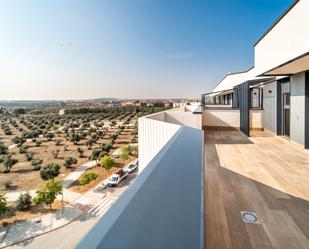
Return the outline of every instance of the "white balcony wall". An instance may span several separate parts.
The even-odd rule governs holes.
[[[180,129],[183,125],[184,126],[200,129],[202,128],[202,114],[194,114],[189,111],[185,111],[184,112],[185,108],[176,108],[174,109],[154,114],[139,118],[138,125],[138,130],[139,134],[138,138],[139,154],[139,167],[140,173],[149,163],[168,142]]]
[[[240,111],[238,110],[226,109],[226,110],[206,109],[203,111],[202,118],[202,124],[203,126],[212,127],[228,127],[239,128],[240,126]]]
[[[178,125],[172,124],[145,117],[141,117],[143,118],[139,118],[138,125],[139,137],[138,135],[139,157],[139,171],[141,172],[147,165],[157,154],[164,146],[176,133],[180,128],[182,126]],[[165,112],[155,116],[154,118],[160,119],[165,116]]]
[[[190,112],[171,112],[167,111],[166,114],[165,118],[166,122],[176,124],[190,127],[195,128],[201,129],[202,127],[202,121],[201,119],[202,115],[200,114],[194,114]]]
[[[309,21],[309,0],[300,0],[262,39],[255,45],[255,67],[258,75],[278,66],[309,51],[309,32],[305,28]]]

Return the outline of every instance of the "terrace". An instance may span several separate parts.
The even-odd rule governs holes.
[[[309,241],[309,164],[308,152],[304,151],[302,147],[285,139],[263,131],[251,131],[250,137],[246,137],[238,128],[226,127],[203,127],[204,135],[200,128],[195,126],[204,114],[186,110],[171,110],[140,118],[139,123],[140,167],[141,173],[134,183],[112,208],[98,223],[80,244],[78,248],[84,248],[86,244],[92,248],[141,248],[183,248],[207,248],[212,249],[237,248],[307,248]],[[250,212],[257,216],[257,224],[247,223],[242,212]],[[201,163],[205,154],[204,167]]]
[[[213,129],[205,129],[205,232],[206,248],[216,249],[235,248],[308,248],[309,242],[309,159],[308,154],[301,146],[294,144],[283,138],[272,136],[265,132],[252,132],[249,138],[245,136],[237,130]],[[245,223],[242,218],[241,211],[255,212],[260,224]]]

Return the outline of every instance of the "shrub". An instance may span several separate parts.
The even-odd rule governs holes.
[[[16,208],[18,211],[22,211],[29,210],[31,206],[31,195],[28,193],[21,193],[16,202]]]
[[[85,185],[92,181],[93,180],[95,180],[98,176],[98,174],[91,172],[87,173],[84,173],[81,177],[79,181],[79,182],[81,185]]]
[[[60,146],[61,142],[61,140],[56,140],[55,144],[56,146]]]
[[[36,147],[40,147],[42,143],[41,141],[36,141]]]

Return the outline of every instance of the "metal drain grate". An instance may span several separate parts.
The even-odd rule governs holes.
[[[241,214],[242,218],[245,223],[256,224],[260,224],[260,222],[256,214],[256,213],[253,212],[241,211]]]

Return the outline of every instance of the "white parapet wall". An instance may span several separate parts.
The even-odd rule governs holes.
[[[143,117],[139,118],[138,125],[138,130],[139,134],[138,138],[139,154],[139,171],[142,171],[147,165],[164,146],[176,133],[180,129],[180,125],[171,124],[164,122],[152,119],[149,117]]]
[[[234,128],[239,129],[240,125],[240,113],[239,109],[206,109],[203,111],[202,118],[202,126],[205,127]],[[253,130],[263,130],[264,128],[264,119],[263,110],[257,110],[259,109],[255,110],[250,110],[250,128]]]
[[[202,119],[201,121],[202,114],[193,114],[190,112],[171,112],[167,111],[165,116],[165,120],[166,122],[190,127],[195,128],[201,129],[202,127]]]
[[[139,137],[138,135],[139,157],[139,171],[141,172],[158,153],[179,130],[184,126],[200,129],[202,128],[202,114],[195,114],[183,108],[178,108],[154,114],[139,118],[138,123],[138,129]]]
[[[202,126],[205,127],[226,127],[239,128],[240,126],[240,111],[236,109],[206,109],[203,111],[202,118]]]

